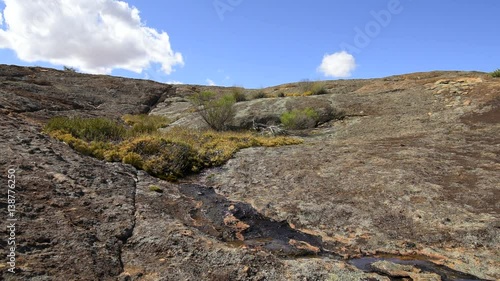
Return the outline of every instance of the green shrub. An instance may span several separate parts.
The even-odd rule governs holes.
[[[104,152],[104,160],[105,160],[109,162],[117,162],[121,161],[122,158],[118,150],[116,148],[114,149],[108,150]]]
[[[315,84],[314,82],[311,90],[313,95],[323,95],[328,94],[328,92],[325,87],[323,83],[317,82]]]
[[[234,88],[232,91],[232,96],[237,104],[237,102],[242,102],[247,100],[243,90],[242,88]]]
[[[131,115],[128,114],[122,117],[122,119],[128,125],[132,126],[129,132],[132,136],[136,136],[142,134],[147,134],[155,132],[160,128],[165,127],[171,123],[169,119],[164,116],[143,114],[139,115]]]
[[[300,82],[299,87],[302,93],[302,96],[317,95],[321,95],[328,94],[328,92],[325,87],[324,82],[320,82],[302,81],[304,82]]]
[[[143,160],[141,156],[141,155],[138,154],[133,152],[129,152],[123,157],[122,162],[126,164],[129,164],[139,169],[142,169],[143,165]]]
[[[229,95],[225,95],[221,97],[216,97],[216,94],[212,92],[207,91],[200,93],[196,94],[191,97],[191,101],[199,108],[198,112],[207,124],[213,129],[217,131],[221,131],[226,130],[228,125],[234,116],[235,112],[233,106],[236,102],[233,96]]]
[[[186,175],[193,172],[193,167],[198,167],[198,159],[194,150],[188,145],[181,142],[175,142],[159,137],[144,137],[132,141],[126,149],[127,152],[131,152],[140,155],[143,162],[142,167],[145,171],[155,176],[166,179],[175,179]]]
[[[114,150],[115,147],[116,146],[109,142],[97,141],[99,142],[94,141],[90,143],[89,148],[92,153],[90,154],[93,156],[97,158],[102,160],[106,159],[107,152],[113,150]],[[111,158],[111,163],[113,159]]]
[[[287,129],[295,130],[312,128],[316,126],[319,118],[319,114],[315,110],[311,108],[307,108],[302,110],[294,109],[294,110],[283,113],[280,118],[281,122],[285,127]]]
[[[498,70],[493,71],[490,75],[495,78],[500,78],[500,69],[496,69]]]
[[[76,117],[72,118],[64,117],[53,117],[45,127],[45,131],[49,132],[57,130],[63,131],[69,133],[75,137],[87,141],[118,141],[123,139],[127,132],[125,127],[109,119],[103,118],[84,118]]]
[[[253,99],[258,99],[267,98],[267,96],[265,92],[264,91],[260,91],[256,93],[253,97]]]

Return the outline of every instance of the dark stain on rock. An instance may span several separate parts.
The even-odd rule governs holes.
[[[500,98],[496,98],[484,105],[486,106],[484,107],[491,106],[492,109],[486,112],[482,113],[475,113],[469,114],[463,117],[462,118],[462,122],[469,124],[481,123],[494,124],[500,123]]]
[[[198,204],[199,208],[194,209],[190,212],[193,220],[198,221],[194,226],[212,236],[215,228],[220,234],[218,238],[223,241],[228,242],[233,246],[239,246],[267,250],[281,256],[308,256],[328,253],[323,249],[322,240],[319,236],[310,235],[294,229],[285,221],[276,221],[266,217],[253,208],[250,204],[239,202],[232,202],[223,196],[216,193],[213,188],[194,184],[182,184],[179,189],[184,195],[196,201],[202,202]],[[207,223],[213,226],[207,228]]]

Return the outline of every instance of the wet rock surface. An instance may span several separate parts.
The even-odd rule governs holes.
[[[258,212],[250,205],[245,203],[229,201],[224,197],[215,193],[214,189],[196,185],[180,185],[180,192],[197,203],[198,208],[189,210],[193,221],[193,225],[206,233],[225,241],[235,246],[252,248],[265,249],[279,256],[286,257],[291,257],[315,255],[322,253],[322,241],[320,237],[308,234],[294,229],[285,221],[274,221],[264,216]]]
[[[274,148],[252,148],[241,151],[223,167],[207,171],[176,184],[162,181],[122,163],[108,163],[78,154],[65,144],[49,138],[41,132],[41,127],[48,118],[59,115],[103,116],[117,118],[127,113],[163,112],[180,117],[190,106],[184,102],[188,86],[176,87],[147,81],[89,75],[38,68],[27,68],[1,65],[0,70],[0,165],[5,182],[7,169],[16,168],[17,202],[16,275],[8,273],[6,263],[1,264],[2,280],[391,280],[388,274],[371,269],[365,271],[349,263],[348,259],[391,253],[399,256],[416,255],[477,280],[494,280],[500,278],[499,245],[500,127],[497,116],[500,97],[500,82],[483,74],[451,72],[422,73],[370,80],[332,81],[327,86],[330,94],[314,98],[345,111],[348,117],[344,120],[328,122],[305,134],[303,145]],[[422,272],[410,271],[409,280],[435,280],[436,274],[446,281],[439,270],[417,266]],[[439,80],[454,81],[459,90],[438,92],[444,84]],[[7,241],[0,239],[1,256],[7,256]],[[6,215],[7,205],[1,201],[2,214]],[[152,191],[152,185],[159,187],[162,192]]]
[[[464,281],[485,280],[472,275],[456,271],[445,266],[433,263],[426,260],[421,260],[422,257],[414,256],[400,256],[382,255],[378,257],[365,257],[351,260],[349,263],[366,272],[376,272],[388,277],[392,280],[427,280],[431,281],[435,280],[440,281],[459,280]]]
[[[276,220],[286,220],[298,228],[320,236],[327,245],[347,257],[382,252],[404,254],[421,254],[430,258],[434,257],[442,263],[454,269],[488,279],[498,278],[500,189],[499,162],[500,124],[495,114],[499,106],[500,85],[498,80],[473,73],[420,73],[371,81],[353,92],[328,95],[334,106],[345,111],[348,117],[344,120],[332,122],[312,131],[304,144],[292,147],[268,148],[251,148],[240,152],[222,168],[205,172],[205,182],[230,199],[248,202],[265,215]],[[442,79],[453,81],[472,80],[477,84],[468,85],[467,95],[449,92],[438,94],[432,89]],[[471,101],[466,103],[451,103],[465,98]]]

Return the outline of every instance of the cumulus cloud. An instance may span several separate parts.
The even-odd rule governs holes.
[[[355,58],[350,54],[345,51],[337,52],[336,53],[330,54],[325,55],[321,64],[318,68],[318,71],[322,73],[327,77],[350,77],[355,69],[356,65]]]
[[[206,79],[206,84],[207,82],[208,86],[216,86],[216,84],[213,80],[209,79]]]
[[[43,61],[58,65],[67,65],[89,73],[109,73],[116,68],[124,69],[139,73],[148,68],[152,63],[161,65],[161,70],[167,74],[171,74],[175,65],[183,65],[183,59],[181,54],[172,50],[168,34],[146,26],[141,20],[138,10],[134,7],[129,6],[126,2],[114,0],[32,0],[28,1],[10,0],[4,0],[5,8],[3,12],[4,29],[0,29],[0,48],[7,48],[15,51],[19,59],[29,62]]]

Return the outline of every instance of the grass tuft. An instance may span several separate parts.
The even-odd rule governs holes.
[[[87,141],[118,141],[123,139],[127,132],[124,126],[117,123],[109,119],[103,118],[87,118],[75,117],[71,118],[65,117],[53,117],[44,128],[49,131],[60,130],[68,133],[77,138]]]
[[[123,115],[122,119],[126,124],[132,127],[129,133],[133,135],[148,134],[155,132],[160,128],[168,126],[171,123],[169,119],[163,116],[155,115],[148,115],[144,114],[138,115],[132,115],[128,114],[124,116]]]

